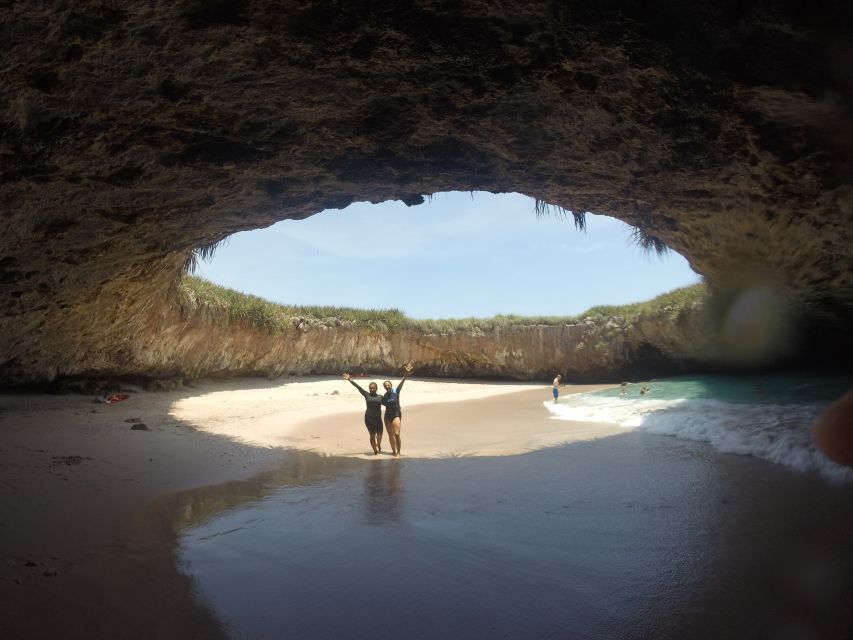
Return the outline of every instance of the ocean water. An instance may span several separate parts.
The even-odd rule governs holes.
[[[709,443],[720,452],[753,456],[805,472],[815,471],[830,479],[843,482],[853,482],[853,470],[833,462],[815,448],[810,432],[810,424],[830,403],[850,388],[851,379],[841,376],[798,376],[778,375],[714,375],[686,376],[632,383],[620,388],[563,396],[558,404],[548,401],[544,403],[557,419],[618,424],[627,429],[640,429],[647,432]],[[646,395],[639,394],[643,387],[650,388]]]

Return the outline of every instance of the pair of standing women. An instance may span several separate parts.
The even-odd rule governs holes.
[[[370,443],[375,455],[381,452],[381,447],[383,432],[383,421],[381,415],[381,407],[385,406],[384,426],[388,433],[393,455],[400,456],[401,440],[400,434],[402,418],[399,395],[405,381],[413,369],[412,363],[405,363],[404,368],[404,374],[400,382],[395,389],[389,380],[384,381],[383,385],[385,392],[383,396],[377,395],[378,388],[375,382],[369,383],[367,392],[352,379],[350,373],[344,373],[343,377],[356,387],[366,400],[365,425],[370,435]]]

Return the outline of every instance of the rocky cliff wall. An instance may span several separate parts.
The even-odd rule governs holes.
[[[140,370],[153,361],[137,347],[161,330],[150,322],[192,250],[233,234],[360,201],[399,199],[416,206],[424,195],[449,190],[516,191],[577,212],[588,211],[618,217],[683,254],[712,287],[735,300],[753,288],[771,289],[803,342],[823,342],[827,353],[853,347],[853,154],[851,4],[837,1],[665,2],[553,2],[544,0],[360,2],[237,0],[120,3],[97,0],[0,2],[0,299],[0,383],[46,380],[81,371]]]
[[[103,361],[95,370],[68,371],[72,377],[103,379],[126,377],[173,379],[244,375],[278,376],[316,374],[339,374],[345,371],[394,375],[407,360],[416,364],[418,375],[550,381],[559,372],[569,381],[617,381],[705,368],[712,352],[701,308],[697,307],[677,320],[666,314],[631,321],[619,316],[590,318],[576,324],[497,327],[493,329],[469,329],[432,333],[411,329],[360,328],[341,323],[296,320],[280,334],[273,335],[261,329],[182,317],[177,310],[156,317],[156,331],[144,332],[120,362]],[[60,384],[77,384],[67,379]]]

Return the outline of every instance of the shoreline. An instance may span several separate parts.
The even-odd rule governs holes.
[[[107,406],[87,396],[0,395],[0,637],[92,639],[223,638],[246,632],[208,590],[235,569],[260,588],[252,602],[272,597],[271,608],[282,608],[273,577],[305,603],[287,611],[302,618],[275,621],[273,628],[303,629],[302,638],[317,632],[315,609],[331,589],[323,577],[342,570],[355,582],[374,579],[375,564],[358,569],[368,543],[401,541],[403,553],[414,533],[426,544],[423,570],[454,567],[445,554],[462,553],[458,560],[484,559],[487,576],[492,558],[523,552],[512,564],[527,576],[531,561],[540,562],[531,590],[543,575],[580,595],[619,586],[627,604],[653,613],[624,621],[627,632],[640,620],[655,621],[648,637],[680,638],[711,625],[713,637],[728,637],[727,614],[752,629],[756,606],[772,621],[786,622],[773,603],[790,600],[801,620],[829,635],[853,626],[844,606],[852,574],[850,489],[747,456],[721,454],[706,445],[605,424],[574,422],[552,417],[550,386],[412,379],[403,389],[403,457],[369,455],[362,397],[341,379],[315,377],[274,381],[251,379],[206,382],[178,391],[131,394],[127,400]],[[528,554],[528,542],[547,534],[565,566],[586,566],[589,552],[605,554],[588,566],[593,573],[614,569],[611,579],[588,582],[554,569],[552,552]],[[536,613],[523,628],[560,619],[560,607],[541,609],[542,601],[523,588],[506,602]],[[671,585],[672,571],[682,571],[688,588],[684,596],[677,581],[655,604],[636,594],[636,584],[656,584],[658,566],[662,585]],[[445,596],[440,578],[425,578],[420,619],[440,620],[428,603]],[[563,617],[583,635],[613,614],[609,605],[585,623],[586,606]],[[247,556],[216,555],[243,535],[260,535],[270,542],[249,541]],[[799,574],[818,579],[822,606],[802,597]],[[186,555],[194,532],[214,555],[199,565]],[[268,577],[257,577],[250,559],[266,545]],[[489,592],[491,578],[457,594],[462,599]],[[707,592],[690,581],[707,569],[711,587]],[[366,610],[340,601],[337,613],[346,617]],[[704,604],[684,618],[671,607],[692,605],[697,599]],[[225,604],[245,585],[226,581]],[[480,628],[479,617],[460,616],[455,622]],[[565,385],[561,398],[594,387]],[[407,589],[412,576],[404,569],[395,588]],[[623,582],[622,568],[634,562],[635,577]],[[492,549],[496,536],[480,537],[487,530],[509,538]],[[648,537],[649,546],[630,546],[639,532]],[[334,591],[330,593],[349,598],[365,589]],[[303,581],[293,578],[291,571],[308,571]],[[761,540],[764,554],[755,554],[755,540]],[[245,509],[270,509],[256,517]],[[142,422],[149,431],[131,429]]]
[[[414,379],[406,383],[401,394],[403,409],[403,435],[408,443],[403,455],[420,458],[507,455],[515,455],[558,444],[615,433],[622,430],[612,425],[551,420],[530,431],[518,431],[517,420],[550,420],[551,416],[541,404],[551,398],[550,385],[433,379]],[[202,431],[254,446],[298,449],[328,456],[374,458],[363,422],[364,401],[358,392],[340,379],[299,379],[272,389],[264,388],[238,395],[225,391],[189,398],[175,404],[172,415]],[[609,384],[565,385],[560,397],[616,386]],[[464,403],[491,400],[472,412]],[[579,424],[585,425],[580,434]]]
[[[4,438],[0,453],[0,564],[0,635],[7,637],[40,637],[62,627],[64,637],[192,637],[213,638],[226,636],[214,616],[193,599],[191,581],[177,572],[174,525],[156,505],[175,493],[252,479],[281,462],[290,446],[315,455],[366,458],[367,434],[362,422],[364,399],[343,380],[314,377],[275,381],[248,379],[203,382],[179,391],[131,393],[126,401],[102,405],[89,395],[0,394],[0,428]],[[422,446],[424,456],[506,455],[565,442],[553,434],[570,430],[572,423],[553,420],[535,398],[548,399],[550,385],[411,379],[404,388],[403,457],[415,457],[425,424],[441,424],[452,431],[467,419],[493,447],[476,446],[477,434],[456,434],[448,447]],[[519,438],[519,417],[537,423],[552,440]],[[47,605],[55,615],[43,616]],[[327,446],[315,446],[323,437]]]
[[[456,404],[437,402],[412,403],[403,407],[402,440],[402,457],[413,459],[434,459],[472,457],[496,457],[521,455],[550,447],[620,434],[626,430],[616,425],[555,419],[542,405],[548,400],[543,391],[549,391],[550,387],[515,390],[503,394],[459,400]],[[299,449],[321,454],[372,460],[392,457],[387,445],[377,457],[369,449],[366,432],[361,421],[361,413],[346,412],[305,420],[294,426],[289,436]],[[592,391],[612,385],[577,385],[577,389],[564,395]],[[313,441],[320,446],[311,447]]]

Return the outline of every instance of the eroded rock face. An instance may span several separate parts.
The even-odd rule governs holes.
[[[407,362],[415,362],[419,376],[498,378],[550,381],[558,372],[564,375],[567,382],[614,382],[643,379],[657,375],[700,370],[713,365],[716,345],[708,339],[707,322],[700,308],[677,319],[651,316],[633,322],[621,317],[599,318],[558,326],[515,326],[454,330],[432,333],[408,329],[393,331],[295,319],[282,334],[272,335],[260,329],[223,325],[204,321],[162,323],[163,330],[151,335],[122,371],[107,372],[129,376],[173,379],[242,375],[274,377],[293,375],[322,374],[338,375],[345,371],[390,375]]]
[[[776,292],[801,330],[798,339],[830,336],[835,349],[851,347],[847,328],[853,318],[853,167],[851,8],[843,2],[665,3],[615,2],[282,2],[243,0],[185,0],[177,3],[29,2],[0,3],[0,212],[3,232],[0,241],[0,383],[51,379],[57,375],[140,369],[150,337],[175,320],[167,297],[190,250],[235,233],[358,201],[400,199],[415,205],[427,194],[453,189],[521,192],[574,211],[589,211],[618,217],[681,252],[724,298],[756,284]]]

